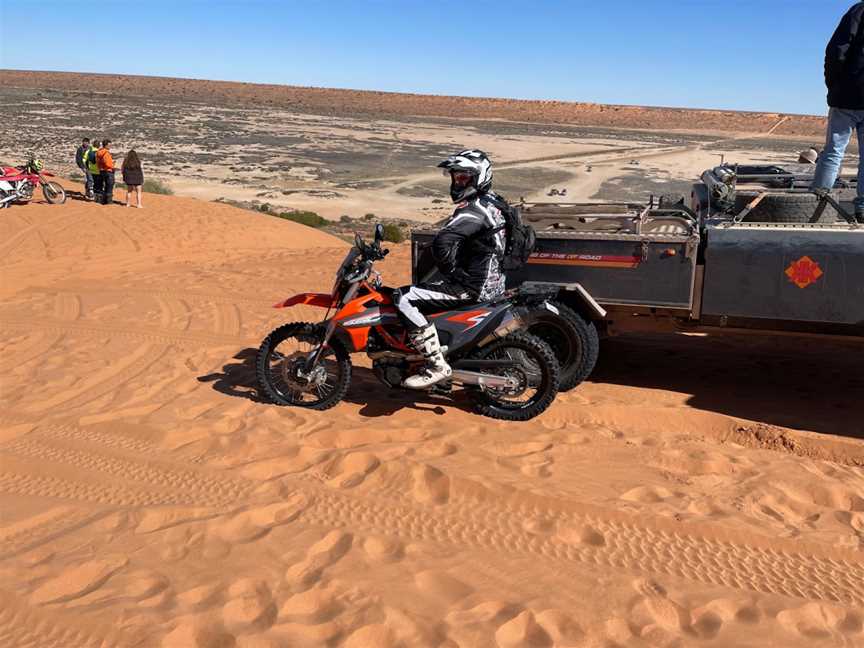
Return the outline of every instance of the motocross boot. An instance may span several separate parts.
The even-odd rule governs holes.
[[[426,389],[445,379],[449,378],[452,374],[451,368],[444,358],[436,328],[433,323],[410,334],[410,340],[413,347],[425,357],[426,363],[423,369],[420,373],[409,377],[403,382],[403,386],[412,389]]]

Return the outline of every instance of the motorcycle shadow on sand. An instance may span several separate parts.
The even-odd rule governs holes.
[[[362,405],[359,413],[363,416],[372,418],[391,415],[403,409],[408,409],[440,415],[445,415],[447,407],[472,412],[470,401],[457,391],[454,396],[435,395],[424,391],[414,391],[389,389],[378,380],[370,369],[354,365],[352,369],[352,381],[344,402]],[[266,404],[270,402],[258,389],[256,373],[256,365],[258,350],[254,348],[246,348],[233,355],[234,361],[224,364],[221,371],[197,377],[200,383],[211,383],[214,390],[226,395],[241,398],[245,398],[257,403]]]

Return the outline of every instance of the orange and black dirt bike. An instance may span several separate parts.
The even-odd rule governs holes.
[[[359,235],[341,265],[331,294],[301,293],[275,305],[276,309],[310,304],[327,310],[321,323],[298,322],[286,324],[272,331],[264,340],[257,356],[257,376],[261,392],[276,404],[322,410],[335,406],[346,394],[351,382],[351,353],[364,352],[371,358],[374,375],[389,388],[400,388],[404,379],[423,368],[424,357],[411,347],[393,301],[393,290],[382,286],[381,277],[373,268],[375,262],[384,259],[389,250],[380,248],[384,229],[378,224],[373,242],[366,244]],[[453,370],[452,378],[433,387],[435,394],[450,394],[454,385],[463,387],[478,413],[498,419],[524,421],[537,416],[552,404],[559,387],[559,364],[549,344],[525,331],[515,307],[543,301],[543,296],[515,289],[490,302],[484,302],[444,312],[426,313],[437,329],[445,355]]]

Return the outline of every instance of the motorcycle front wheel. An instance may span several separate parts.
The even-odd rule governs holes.
[[[349,352],[337,340],[332,340],[324,350],[315,368],[310,372],[305,372],[305,362],[318,346],[324,334],[320,327],[310,323],[292,323],[281,326],[270,333],[261,344],[257,358],[256,371],[260,393],[268,398],[275,404],[283,406],[294,406],[317,410],[326,410],[336,405],[346,395],[351,379],[351,364]]]
[[[66,193],[64,188],[57,182],[47,182],[42,185],[43,194],[47,202],[51,204],[63,204],[66,200]]]
[[[491,418],[512,421],[525,421],[535,418],[549,407],[557,395],[560,377],[560,368],[554,353],[548,344],[536,336],[523,332],[517,332],[495,341],[473,352],[469,357],[473,359],[492,360],[516,360],[516,366],[495,370],[484,369],[483,372],[515,378],[517,386],[511,389],[484,387],[467,387],[466,390],[478,413]]]

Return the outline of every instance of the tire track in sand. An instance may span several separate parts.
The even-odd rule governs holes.
[[[0,645],[11,648],[109,648],[140,645],[141,640],[134,640],[113,628],[89,624],[85,625],[76,619],[61,617],[55,612],[36,610],[11,594],[0,591]]]
[[[444,509],[406,505],[392,505],[368,496],[362,500],[346,495],[310,487],[310,505],[302,515],[309,522],[330,527],[356,526],[376,533],[474,548],[547,560],[559,569],[570,562],[651,574],[662,574],[697,582],[743,590],[858,606],[864,604],[864,562],[829,550],[801,546],[793,542],[771,539],[774,548],[710,537],[710,533],[691,530],[682,525],[671,531],[652,521],[640,519],[627,520],[625,516],[596,514],[590,515],[566,514],[566,523],[573,533],[548,535],[532,533],[514,525],[514,520],[522,519],[515,508],[488,505],[486,516],[454,515]]]
[[[240,336],[240,314],[237,305],[225,302],[219,302],[214,304],[215,310],[215,333],[236,336]]]
[[[32,361],[45,354],[65,336],[62,332],[52,332],[41,331],[22,345],[16,346],[11,352],[4,355],[0,364],[0,368],[7,369],[15,368]],[[54,312],[57,319],[68,322],[78,320],[81,314],[81,303],[80,298],[77,294],[69,293],[60,293],[55,297]],[[41,351],[34,356],[30,354],[41,347]]]
[[[17,368],[34,361],[51,351],[65,336],[64,332],[56,331],[39,331],[36,335],[31,336],[27,341],[4,354],[0,363],[0,371],[8,371]]]
[[[76,529],[84,526],[106,515],[108,511],[96,511],[89,509],[61,506],[3,527],[0,531],[0,560],[33,548]]]
[[[168,349],[164,348],[154,350],[151,345],[142,345],[133,353],[112,363],[105,369],[89,376],[83,383],[75,389],[63,391],[52,397],[42,399],[37,403],[21,410],[30,414],[43,413],[54,409],[61,405],[67,410],[78,407],[118,389],[122,386],[147,370],[164,356]]]
[[[24,228],[6,240],[5,244],[0,244],[0,259],[8,258],[10,255],[27,236],[43,227],[49,227],[58,222],[68,219],[68,217],[64,212],[61,215],[43,222],[39,222]]]
[[[161,314],[160,321],[160,326],[169,330],[175,330],[188,331],[191,325],[191,311],[188,305],[184,300],[174,297],[157,293],[152,295],[156,300],[159,306]]]
[[[55,298],[55,317],[62,321],[74,321],[80,318],[81,312],[81,302],[79,294],[69,293],[59,293]]]
[[[25,330],[29,331],[34,329],[88,335],[103,336],[107,335],[125,338],[148,340],[159,344],[181,346],[195,345],[226,346],[244,345],[249,346],[257,346],[260,341],[256,338],[238,337],[221,337],[215,334],[201,333],[189,333],[173,334],[154,327],[126,326],[106,326],[45,320],[36,321],[12,319],[0,319],[0,329],[17,330]]]
[[[75,442],[46,436],[41,438],[37,433],[18,438],[0,447],[0,456],[22,460],[24,464],[35,462],[42,469],[51,464],[60,464],[87,471],[112,482],[109,489],[116,492],[110,503],[135,503],[143,492],[147,500],[168,503],[182,502],[207,506],[224,506],[244,498],[251,492],[255,484],[223,474],[213,473],[162,459],[146,459]],[[55,490],[60,498],[75,492],[90,502],[94,498],[86,483],[74,483],[63,478],[16,474],[0,477],[0,491],[43,494],[48,490]],[[70,499],[82,499],[76,495]]]

